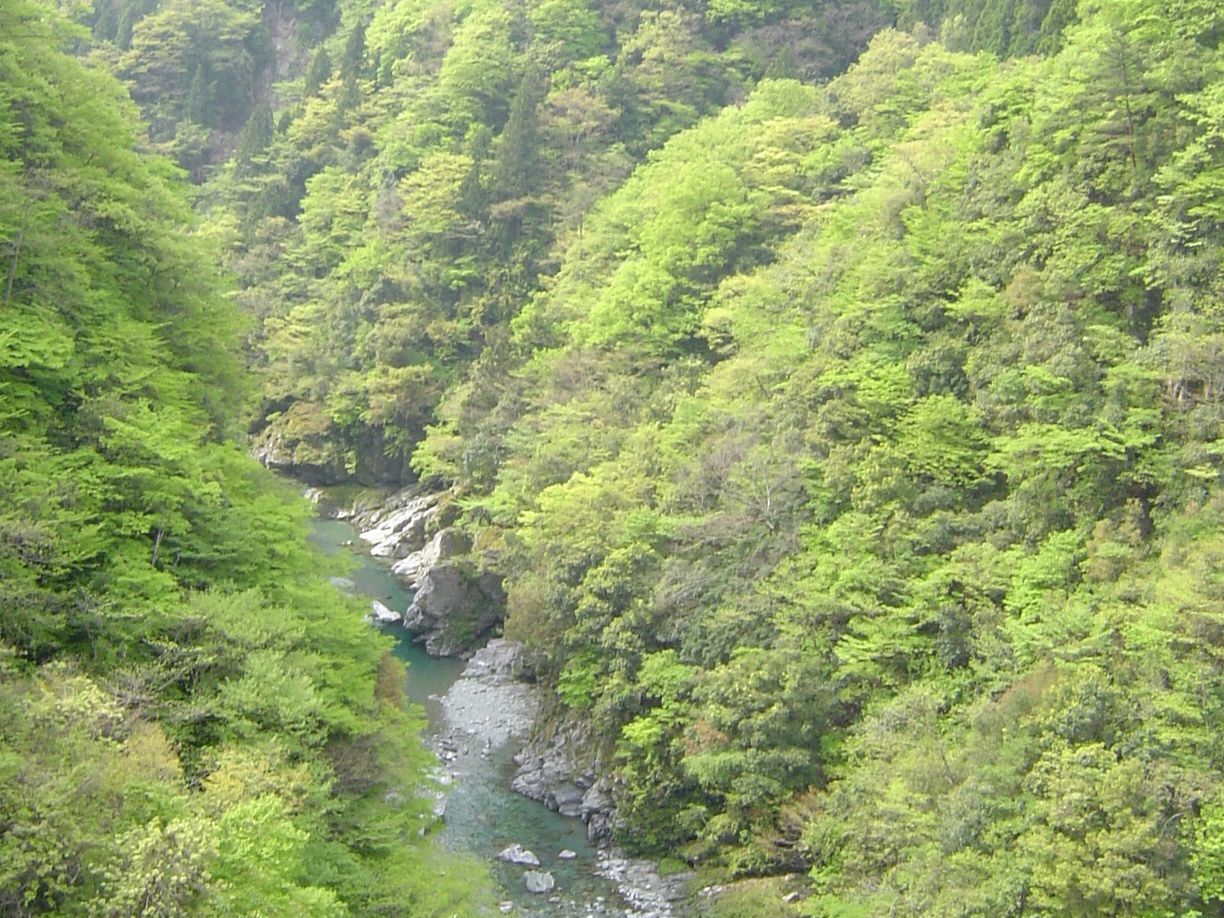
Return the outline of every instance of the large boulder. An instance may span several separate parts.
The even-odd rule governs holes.
[[[423,548],[426,544],[426,526],[437,511],[441,496],[438,492],[410,496],[402,505],[389,508],[368,521],[369,527],[360,532],[360,538],[371,545],[370,553],[375,557],[402,558]]]
[[[447,528],[439,531],[418,550],[412,552],[394,564],[391,570],[410,588],[418,588],[426,573],[440,562],[464,555],[471,550],[472,544],[466,534],[455,528]]]
[[[520,844],[512,844],[504,849],[497,855],[497,859],[509,863],[532,867],[539,867],[541,863],[538,857],[531,851]]]
[[[480,645],[503,619],[506,598],[501,577],[489,572],[475,572],[468,565],[447,561],[431,567],[422,578],[413,602],[404,615],[404,626],[419,640],[423,642],[428,653],[437,656],[451,656],[471,651]]]
[[[400,622],[402,617],[400,613],[390,608],[378,600],[373,600],[371,605],[372,609],[371,617],[376,622],[384,624],[392,624]]]
[[[551,891],[555,886],[555,880],[552,874],[546,871],[528,870],[524,875],[524,882],[526,890],[530,893],[537,894],[542,894]]]

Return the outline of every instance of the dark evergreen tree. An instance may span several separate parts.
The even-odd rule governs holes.
[[[197,66],[189,87],[186,101],[184,107],[184,113],[187,119],[197,124],[206,124],[210,100],[209,83],[207,79],[204,64],[200,62]]]
[[[253,171],[257,160],[267,149],[274,137],[273,113],[267,104],[263,103],[256,107],[238,137],[234,156],[235,172],[239,175],[244,175]]]
[[[511,103],[508,118],[497,142],[492,172],[492,191],[496,199],[504,201],[526,197],[536,190],[541,172],[540,154],[539,105],[544,93],[543,79],[537,71],[530,70],[521,78]]]
[[[310,97],[315,95],[331,76],[331,63],[326,46],[320,45],[313,56],[305,79],[304,96]]]

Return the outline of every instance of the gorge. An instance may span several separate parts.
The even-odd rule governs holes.
[[[688,912],[724,918],[1217,914],[1224,905],[1224,65],[1220,4],[1209,0],[6,0],[0,3],[0,913],[23,915],[491,915],[511,911]],[[653,887],[638,858],[686,893],[661,905],[619,898],[623,886]],[[353,533],[300,499],[306,485],[356,513]],[[400,621],[434,654],[475,655],[472,673],[408,648]],[[438,757],[457,775],[443,824],[436,824]],[[588,829],[626,855],[613,863],[581,842]],[[519,765],[508,762],[510,734],[526,740]]]
[[[592,812],[544,805],[541,793],[524,796],[512,789],[519,751],[529,732],[540,701],[526,684],[514,680],[517,653],[498,638],[466,662],[429,653],[395,623],[384,623],[396,641],[396,654],[408,667],[407,696],[428,712],[428,744],[438,753],[444,772],[442,826],[434,831],[443,844],[492,863],[501,901],[513,904],[515,914],[569,916],[629,915],[656,918],[685,914],[673,905],[688,896],[682,884],[662,882],[650,865],[591,845],[587,823]],[[351,589],[391,608],[409,608],[413,596],[383,562],[359,552]],[[513,845],[536,855],[527,868],[544,868],[555,880],[556,888],[544,897],[525,890],[524,867],[496,858]],[[357,531],[343,521],[322,519],[313,525],[312,539],[332,555],[352,549]]]

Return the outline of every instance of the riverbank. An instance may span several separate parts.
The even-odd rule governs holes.
[[[517,770],[515,757],[526,741],[539,709],[534,687],[516,680],[516,648],[495,638],[468,661],[430,655],[398,624],[375,624],[396,639],[396,655],[408,665],[408,696],[425,708],[429,721],[427,741],[439,756],[446,795],[443,821],[437,831],[443,845],[486,859],[501,888],[504,912],[541,918],[679,918],[687,891],[682,879],[660,877],[654,865],[590,843],[584,823],[511,790]],[[391,571],[392,557],[373,557],[363,550],[368,545],[346,520],[318,519],[313,538],[328,553],[351,553],[356,565],[347,578],[353,591],[392,610],[408,609],[416,597]],[[498,853],[514,844],[529,849],[541,863],[535,868],[496,860]],[[529,869],[551,874],[554,885],[547,893],[528,893],[524,878]]]

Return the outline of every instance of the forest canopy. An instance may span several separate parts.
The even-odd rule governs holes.
[[[430,760],[418,740],[419,715],[402,700],[402,670],[349,601],[328,584],[307,542],[305,505],[247,456],[240,424],[248,393],[239,348],[243,327],[219,266],[221,253],[199,233],[182,173],[168,161],[139,151],[143,129],[122,85],[100,67],[84,65],[71,53],[88,34],[34,0],[10,0],[0,7],[0,252],[4,253],[0,325],[0,911],[7,915],[396,914],[477,913],[483,903],[480,884],[438,882],[447,870],[460,870],[419,838],[431,818],[426,775]]]
[[[310,482],[436,487],[473,546],[469,564],[506,578],[505,634],[526,644],[550,701],[543,732],[582,724],[594,741],[574,755],[611,780],[621,844],[735,882],[720,906],[727,915],[1209,915],[1224,909],[1224,594],[1217,590],[1224,547],[1224,203],[1224,24],[1213,0],[848,0],[295,1],[98,0],[67,23],[33,0],[11,0],[0,20],[1,475],[0,566],[6,747],[0,793],[28,807],[27,826],[51,818],[22,794],[32,763],[74,782],[63,747],[109,776],[78,826],[0,836],[14,909],[125,908],[131,864],[173,861],[175,901],[240,910],[239,889],[299,908],[383,911],[419,874],[384,865],[432,857],[402,834],[421,813],[386,811],[385,789],[421,781],[422,761],[381,646],[316,576],[301,543],[302,515],[235,445],[246,427],[264,461]],[[258,812],[267,867],[235,880],[223,798]],[[158,782],[157,806],[114,789]]]

